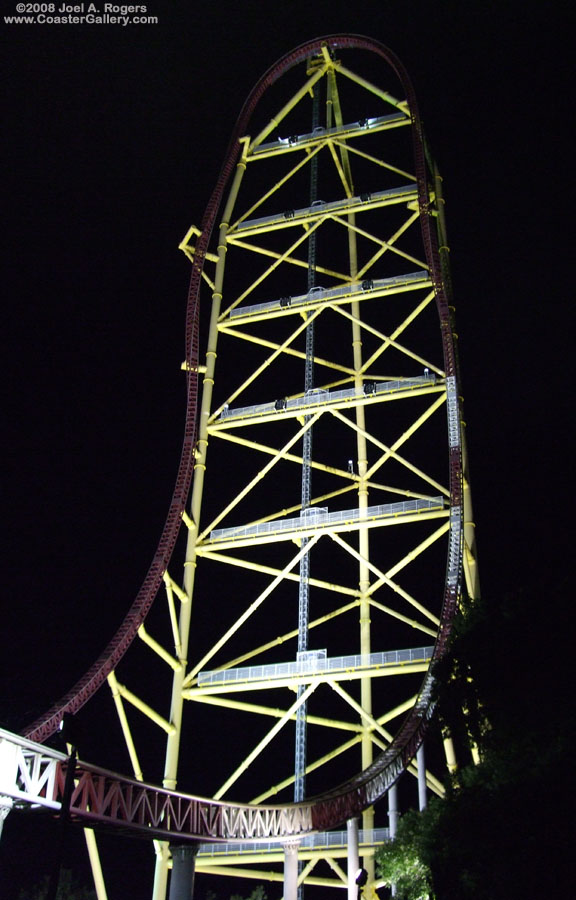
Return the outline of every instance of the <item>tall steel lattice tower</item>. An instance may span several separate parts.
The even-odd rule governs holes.
[[[296,48],[267,72],[246,101],[202,224],[191,229],[181,245],[193,265],[187,326],[188,417],[180,472],[162,541],[144,584],[122,628],[101,659],[67,698],[28,733],[41,740],[64,710],[73,711],[107,678],[136,778],[219,799],[285,806],[321,794],[315,832],[362,812],[360,848],[370,884],[374,884],[373,849],[380,837],[373,806],[404,770],[420,771],[420,784],[442,794],[442,782],[413,761],[432,713],[430,663],[443,652],[457,605],[478,594],[473,531],[459,403],[458,376],[451,316],[441,181],[426,148],[412,87],[403,67],[390,51],[368,38],[333,35]],[[282,881],[274,866],[287,852],[279,843],[266,845],[263,825],[259,843],[202,845],[196,871]],[[312,835],[299,845],[300,882],[324,888],[347,881],[338,859],[347,853],[342,838]],[[165,898],[171,857],[168,841],[157,841],[154,900]],[[145,771],[140,758],[159,737],[164,744],[164,772]],[[167,686],[163,702],[146,699],[150,675]],[[136,633],[141,640],[138,675],[131,672],[128,649]],[[160,587],[151,622],[143,623]],[[151,737],[141,738],[142,723],[150,725]],[[320,860],[329,861],[332,872],[321,872]]]

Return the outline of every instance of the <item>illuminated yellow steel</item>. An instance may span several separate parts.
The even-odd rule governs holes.
[[[357,226],[354,219],[343,219],[335,212],[330,216],[317,214],[299,219],[299,224],[309,225],[310,220],[314,221],[313,229],[309,229],[292,243],[287,250],[281,254],[259,245],[247,243],[245,239],[248,230],[242,229],[241,237],[235,236],[230,239],[230,245],[273,258],[275,262],[270,266],[255,280],[244,291],[222,315],[222,319],[237,306],[283,263],[288,263],[295,266],[308,267],[305,261],[292,256],[295,250],[305,244],[311,231],[315,230],[329,218],[347,230],[367,239],[379,248],[358,273],[358,277],[363,277],[387,251],[415,265],[420,269],[426,269],[426,262],[395,246],[400,237],[418,220],[418,212],[409,215],[405,221],[387,240],[373,235]],[[344,283],[352,280],[349,274],[317,265],[317,272],[339,279]],[[278,229],[288,227],[279,221],[274,228]],[[378,206],[387,205],[383,200]],[[261,227],[253,233],[262,231]]]
[[[357,712],[366,729],[380,734],[384,739],[390,743],[393,738],[390,732],[383,728],[364,706],[356,701],[351,697],[349,693],[343,690],[335,679],[329,679],[328,683],[337,694]]]
[[[379,603],[372,598],[370,598],[370,605],[376,609],[381,611],[392,618],[397,619],[414,629],[429,635],[435,639],[437,635],[437,629],[433,629],[399,612],[384,604]]]
[[[249,651],[229,661],[219,668],[229,668],[236,667],[254,657],[260,655],[273,648],[277,647],[286,642],[293,639],[297,636],[298,630],[294,629],[284,634],[278,636],[268,643],[255,647]],[[356,599],[353,603],[347,604],[329,613],[310,622],[309,626],[311,630],[345,613],[349,612],[357,607],[360,601]],[[196,673],[190,673],[185,680],[184,684],[186,688],[196,683]],[[358,592],[348,589],[341,592],[356,594]],[[243,561],[246,568],[251,568],[249,564]],[[276,570],[274,570],[268,574],[276,574]],[[283,575],[284,579],[288,578],[288,575]],[[338,587],[334,589],[338,593]],[[319,585],[318,586],[325,587],[325,585]],[[298,581],[297,576],[294,580]]]
[[[360,612],[360,648],[363,659],[369,656],[371,648],[369,530],[365,527],[360,530],[358,538],[359,552],[355,554],[359,564]],[[356,410],[358,472],[359,476],[358,497],[359,509],[363,510],[365,516],[368,505],[368,447],[366,435],[365,409],[360,405]],[[363,352],[360,305],[356,298],[351,306],[352,328],[352,338],[355,373],[354,385],[358,392],[363,388]],[[350,274],[358,279],[358,256],[355,212],[348,216],[348,241],[350,261]],[[362,737],[362,768],[367,769],[373,761],[373,731],[367,727],[366,719],[361,717],[364,727]],[[353,193],[354,189],[347,144],[340,146],[345,187]],[[361,682],[361,707],[368,712],[372,712],[372,691],[371,678],[365,675]],[[336,125],[343,125],[340,99],[336,79],[332,73],[330,88],[335,110]],[[363,828],[368,831],[374,827],[374,811],[372,807],[363,811],[362,820]],[[375,874],[373,859],[362,860],[366,864],[368,880],[372,883]],[[346,543],[334,533],[331,538],[341,545]],[[345,545],[347,552],[352,549]],[[347,314],[346,310],[342,310],[343,315]]]
[[[298,876],[298,880],[297,882],[299,886],[306,882],[317,861],[315,858],[311,858],[302,869]]]
[[[203,559],[234,566],[263,574],[276,575],[281,574],[278,569],[249,561],[236,556],[204,551],[202,555]],[[321,588],[336,594],[342,594],[346,596],[358,596],[358,590],[337,583],[311,577],[309,582],[311,587]],[[254,648],[236,658],[244,660],[254,656],[262,654],[265,650],[284,642],[295,637],[297,630],[291,630],[280,637]],[[311,622],[309,626],[311,629],[350,609],[353,604],[333,610],[329,613]],[[283,580],[295,583],[299,583],[299,575],[292,572],[283,575]]]
[[[359,153],[358,149],[346,143],[347,139],[365,134],[363,128],[354,123],[346,126],[339,127],[337,132],[324,131],[320,136],[309,136],[301,140],[297,146],[289,143],[271,146],[265,149],[266,145],[255,148],[248,158],[248,163],[280,155],[293,154],[303,149],[308,150],[318,144],[339,145],[346,147],[349,152]],[[409,118],[403,115],[391,120],[381,121],[371,126],[370,130],[372,134],[399,128],[410,124]],[[412,174],[396,168],[375,157],[363,154],[377,165],[382,165],[408,177],[414,179]],[[327,121],[327,128],[332,127]]]
[[[385,574],[369,560],[368,555],[364,556],[339,537],[336,532],[329,535],[348,553],[355,558],[367,571],[377,575],[378,580],[372,585],[367,584],[366,592],[372,594],[384,584],[393,590],[436,625],[440,624],[439,618],[418,601],[393,580],[389,574]],[[447,524],[436,531],[435,535],[430,537],[424,542],[424,546],[413,550],[394,567],[394,575],[409,562],[413,561],[420,552],[425,549],[436,539],[445,534],[448,528]]]
[[[409,349],[401,345],[396,339],[434,299],[433,293],[429,293],[420,304],[417,305],[406,317],[390,336],[387,336],[363,321],[358,323],[367,333],[372,334],[381,340],[381,344],[375,354],[363,363],[360,371],[367,371],[374,362],[380,356],[390,347],[400,350],[420,364],[425,365],[440,376],[443,374],[439,368],[434,366],[431,362],[420,357]],[[344,310],[338,310],[341,315],[347,316],[351,319],[357,318],[357,316],[351,315]],[[394,291],[395,294],[401,291]]]
[[[361,743],[363,727],[357,724],[338,722],[331,720],[325,724],[330,727],[340,730],[351,730],[356,732],[356,736],[333,749],[330,753],[308,764],[306,770],[307,774],[322,766]],[[413,706],[417,697],[412,697],[396,708],[389,711],[378,719],[378,724],[382,725],[402,715]],[[294,775],[272,788],[266,792],[253,799],[252,803],[261,803],[275,795],[280,791],[294,782]],[[382,749],[386,749],[387,743],[382,743],[375,735],[374,742]],[[320,724],[310,717],[307,719],[312,724]],[[213,698],[205,698],[205,702],[213,702]]]
[[[322,499],[327,499],[341,495],[357,489],[358,477],[345,471],[312,459],[310,466],[314,469],[336,475],[353,483],[313,499],[312,505],[318,505]],[[224,440],[270,455],[276,456],[278,452],[277,448],[246,439],[239,435],[233,433],[229,434],[221,429],[211,429],[210,433]],[[428,499],[431,494],[406,489],[388,484],[367,480],[368,487],[378,491],[384,491],[409,498],[422,499]],[[285,516],[300,509],[299,505],[294,505],[270,513],[258,519],[259,523],[276,519],[280,516]],[[282,459],[302,465],[302,456],[283,451]],[[446,496],[448,496],[447,488],[439,484],[437,488]],[[189,528],[191,525],[191,520],[186,515],[184,519]],[[356,401],[351,400],[349,405],[354,406]],[[346,424],[354,426],[352,422]]]
[[[217,331],[217,320],[222,293],[228,221],[246,168],[243,154],[238,164],[219,233],[218,252],[213,295],[213,303],[206,358],[206,371],[204,377],[198,432],[195,475],[190,508],[190,516],[196,527],[199,520],[203,493],[207,444],[207,421],[210,410],[216,357]],[[174,675],[172,685],[170,720],[173,730],[168,734],[163,784],[171,790],[176,786],[180,743],[182,730],[183,684],[186,673],[186,660],[182,658],[183,665]],[[179,630],[182,654],[187,654],[189,639],[193,591],[196,566],[189,564],[184,566],[184,590],[190,602],[181,604]],[[156,860],[153,900],[164,900],[167,888],[168,862],[168,845],[165,841],[160,847]],[[195,557],[195,531],[190,529],[187,544],[186,561],[191,564]]]
[[[302,426],[296,433],[283,447],[279,449],[275,455],[240,492],[231,503],[218,514],[198,537],[198,541],[202,542],[207,536],[266,476],[283,458],[284,453],[288,452],[292,446],[300,440],[304,432],[309,429],[320,416],[320,411],[313,417],[312,422]]]
[[[284,876],[282,872],[275,872],[268,870],[249,870],[241,868],[235,868],[234,863],[238,865],[243,862],[243,857],[235,858],[229,855],[226,860],[232,860],[231,866],[221,866],[203,865],[199,858],[196,867],[196,871],[206,874],[247,878],[264,882],[278,883],[283,882]],[[305,883],[313,886],[326,888],[343,887],[339,880],[323,877],[309,876]],[[255,857],[255,862],[269,862],[269,857],[263,854]],[[325,850],[317,850],[313,858],[321,861],[324,857]],[[299,857],[306,858],[308,854],[305,849],[299,852]],[[277,857],[279,861],[283,859],[283,854]],[[344,850],[342,856],[347,855]]]
[[[261,679],[252,678],[247,674],[244,680],[240,679],[230,682],[223,679],[204,686],[196,686],[187,690],[186,695],[188,699],[195,699],[205,696],[217,694],[227,694],[256,690],[271,690],[279,687],[295,689],[300,684],[320,685],[328,680],[337,682],[344,681],[352,681],[364,678],[368,674],[372,678],[406,675],[427,671],[429,659],[422,660],[381,664],[359,663],[351,670],[331,672],[322,672],[318,674],[296,674],[284,676],[276,676],[270,675]]]
[[[306,766],[306,775],[310,774],[336,759],[337,757],[358,746],[362,738],[359,732],[354,738],[334,748],[331,752],[312,762],[308,762]],[[294,784],[295,776],[291,776],[278,784],[272,786],[264,793],[252,799],[252,803],[262,803]],[[350,729],[360,732],[359,726],[354,727],[350,726]],[[310,724],[318,724],[308,717],[307,720]],[[337,727],[337,724],[328,723],[328,727]]]
[[[127,701],[161,728],[168,734],[173,734],[175,730],[175,726],[160,715],[148,704],[123,685],[115,681],[115,688],[120,696]]]
[[[343,883],[343,885],[347,886],[347,880],[348,882],[347,874],[342,869],[336,862],[332,855],[328,855],[330,856],[326,856],[326,860],[332,869],[338,877]]]
[[[298,90],[276,102],[277,112],[240,140],[242,149],[209,262],[216,267],[203,277],[203,308],[210,307],[206,355],[195,367],[203,377],[191,504],[182,517],[186,536],[183,581],[173,571],[164,573],[167,625],[159,639],[152,625],[138,629],[144,646],[172,682],[169,714],[161,715],[111,675],[108,679],[136,778],[143,777],[124,703],[142,711],[166,743],[163,786],[204,793],[204,781],[180,759],[184,712],[213,708],[219,719],[210,739],[234,742],[234,735],[219,733],[226,714],[244,717],[252,743],[218,779],[217,799],[245,783],[267,753],[277,749],[278,771],[250,789],[257,803],[288,796],[296,775],[286,767],[286,734],[293,731],[299,707],[307,703],[307,723],[319,743],[306,761],[306,775],[331,788],[330,773],[349,760],[349,775],[372,764],[374,754],[390,746],[395,728],[416,701],[420,674],[430,665],[425,653],[405,661],[378,662],[380,652],[398,648],[388,634],[401,635],[399,648],[411,647],[414,630],[434,639],[438,628],[450,512],[447,466],[430,465],[423,449],[436,433],[446,457],[448,384],[439,343],[422,339],[431,318],[437,335],[434,289],[419,237],[418,183],[407,156],[386,149],[409,139],[410,114],[406,102],[345,67],[325,50],[310,66]],[[275,614],[296,605],[300,560],[311,553],[309,632],[319,650],[317,670],[301,668],[255,675],[256,667],[294,662],[298,621]],[[282,847],[197,857],[197,871],[280,882],[283,873],[255,866],[283,861]],[[300,847],[303,883],[343,889],[347,878],[337,860],[347,855],[344,847]],[[473,516],[464,462],[464,568],[469,595],[478,596]],[[313,429],[311,507],[305,511],[299,494],[280,490],[303,465],[302,438]],[[316,393],[304,395],[305,334],[312,321],[319,337],[313,355]],[[157,843],[154,900],[165,900],[170,857],[167,843]],[[431,211],[438,219],[442,259],[447,255],[441,186],[438,175],[429,184]],[[325,90],[325,123],[306,132],[311,95]],[[374,104],[373,125],[364,127],[348,98],[357,92]],[[212,618],[210,643],[192,629],[192,617],[200,603]],[[319,200],[311,203],[302,189],[316,160],[320,174]],[[179,246],[195,265],[199,229],[192,226]],[[374,884],[373,845],[363,841],[360,853]],[[314,278],[307,283],[311,239],[318,241]],[[336,877],[323,878],[314,871],[323,859]],[[372,830],[376,819],[371,808],[363,814],[363,829]],[[442,782],[427,772],[429,789],[441,795]],[[230,489],[216,495],[211,488],[230,477]],[[335,667],[335,658],[354,659],[349,669]],[[331,650],[332,639],[351,647],[345,652]],[[223,583],[231,595],[219,610]],[[302,379],[283,383],[298,368]],[[260,630],[267,609],[270,629]]]
[[[167,589],[170,593],[174,593],[182,603],[189,603],[189,598],[184,590],[182,590],[178,584],[169,576],[168,572],[165,572],[163,579]]]
[[[87,828],[83,829],[93,876],[97,900],[107,900],[107,895],[99,853],[96,841],[96,837],[93,829]]]
[[[134,775],[137,780],[143,781],[143,774],[142,770],[127,717],[117,681],[114,672],[108,674],[108,682],[111,688],[114,701],[132,766]]]
[[[286,117],[304,97],[308,96],[317,82],[324,76],[327,69],[323,67],[318,69],[307,81],[280,110],[270,121],[267,125],[256,137],[249,145],[249,151],[252,153],[263,141]]]
[[[138,633],[139,637],[165,662],[175,671],[181,668],[182,663],[164,649],[161,644],[148,634],[143,624],[139,625]]]
[[[247,756],[221,787],[214,794],[215,799],[221,799],[229,788],[237,781],[240,776],[263,751],[280,731],[294,716],[299,707],[307,701],[309,697],[316,688],[317,684],[310,684],[302,694],[291,706],[282,717],[270,730],[267,734]]]
[[[181,645],[178,621],[174,600],[173,582],[166,571],[164,576],[164,580],[167,598],[169,615],[175,654],[176,658],[180,658],[181,650]]]
[[[201,232],[199,228],[193,225],[192,225],[184,238],[178,246],[192,262],[194,257],[195,249],[192,243],[193,239],[200,236]],[[207,253],[205,258],[215,263],[219,260],[215,254]]]
[[[431,477],[421,469],[415,466],[396,452],[427,420],[444,402],[445,398],[441,396],[438,401],[430,406],[403,434],[392,446],[388,447],[369,434],[368,438],[373,445],[379,447],[383,452],[379,459],[369,470],[370,478],[390,457],[399,462],[409,470],[416,474],[437,490],[447,495],[448,493],[447,488]]]
[[[227,314],[237,307],[240,303],[248,297],[268,278],[275,273],[279,266],[286,262],[296,249],[306,244],[308,240],[309,232],[305,231],[302,235],[295,240],[284,252],[274,259],[274,262],[243,291],[226,310]],[[314,224],[314,229],[318,228],[320,222],[319,220]]]
[[[238,331],[234,328],[221,329],[226,332],[229,336],[238,337],[249,342],[277,351],[276,356],[283,354],[302,361],[307,357],[304,352],[296,350],[290,347],[288,342],[281,346],[276,343],[263,338],[257,338]],[[315,364],[328,367],[346,374],[351,374],[351,370],[347,367],[315,355],[314,360]]]
[[[340,219],[340,213],[346,213],[348,205],[350,210],[365,211],[380,209],[400,205],[404,206],[417,200],[417,191],[415,185],[409,185],[402,192],[389,196],[377,197],[363,202],[351,197],[349,204],[340,205],[334,210],[326,209],[306,212],[300,211],[297,220],[287,219],[281,214],[271,222],[255,220],[251,220],[253,224],[248,223],[239,228],[242,238],[263,233],[267,235],[271,232],[305,226],[311,226],[316,229],[330,219],[339,221],[346,227],[346,223]],[[231,245],[235,244],[235,236],[232,232],[229,241]],[[308,230],[303,237],[308,238]]]
[[[471,493],[469,484],[468,465],[466,442],[464,438],[463,443],[463,478],[464,534],[464,554],[463,558],[465,575],[468,594],[471,600],[479,599],[480,595],[479,576],[476,558],[476,548],[475,527]]]
[[[411,173],[390,164],[390,163],[366,153],[359,149],[337,139],[333,141],[335,147],[339,147],[343,152],[366,160],[389,171],[400,175],[414,182],[416,177]]]
[[[200,671],[205,668],[207,664],[241,627],[256,611],[273,591],[277,588],[279,584],[283,581],[285,573],[291,571],[299,562],[306,551],[306,547],[301,547],[298,551],[290,560],[283,571],[268,584],[268,585],[249,606],[245,611],[215,644],[211,648],[191,670],[188,677],[193,677]],[[319,535],[311,536],[310,545],[315,543],[319,540]]]
[[[308,165],[310,161],[321,149],[321,144],[309,155],[296,164],[278,181],[274,185],[271,189],[260,196],[257,201],[248,208],[244,212],[233,224],[230,229],[230,233],[233,233],[242,222],[251,218],[256,211],[259,208],[285,185],[304,167]]]
[[[285,352],[285,348],[288,348],[290,344],[306,330],[307,324],[316,318],[321,310],[317,310],[292,333],[281,345],[277,345],[274,350],[260,366],[233,392],[229,396],[226,402],[232,403],[272,364],[281,353]],[[260,343],[265,346],[263,342]]]
[[[308,264],[306,260],[294,257],[286,252],[281,254],[271,249],[251,244],[237,238],[234,242],[235,247],[242,250],[247,250],[255,253],[290,265],[302,269],[308,269]],[[335,278],[343,278],[342,274],[332,269],[318,265],[315,270],[320,274],[329,276]],[[299,246],[304,242],[300,239],[295,246]]]
[[[320,402],[311,403],[310,407],[302,406],[296,410],[285,410],[282,414],[282,419],[301,418],[304,413],[309,414],[320,405],[317,418],[324,412],[342,409],[354,408],[363,409],[367,406],[382,402],[392,402],[444,391],[441,385],[436,385],[429,387],[403,389],[387,392],[385,397],[363,399],[359,397],[352,397],[341,400],[328,400]],[[242,416],[235,416],[233,421],[227,422],[220,421],[210,426],[209,433],[214,434],[232,428],[237,428],[253,424],[254,418],[258,418],[259,423],[272,422],[277,421],[279,417],[276,411],[266,411],[255,413],[247,413]],[[320,463],[316,463],[316,468],[322,468],[325,472],[331,469]],[[276,457],[284,457],[284,448],[276,453]],[[363,431],[363,427],[360,423],[358,430],[359,434]]]
[[[312,524],[299,525],[289,529],[279,525],[276,531],[255,535],[233,535],[228,538],[222,538],[214,545],[221,549],[269,544],[289,540],[297,542],[304,537],[312,538],[330,534],[357,532],[362,525],[369,524],[371,528],[396,526],[400,520],[405,524],[420,521],[427,521],[439,518],[445,518],[449,515],[449,511],[439,504],[436,509],[422,510],[401,515],[394,513],[375,515],[370,515],[366,523],[353,520],[343,520],[337,523],[321,523],[316,526]],[[197,546],[197,556],[203,556],[205,546],[209,548],[210,544]]]
[[[221,429],[212,429],[211,433],[223,439],[268,455],[277,456],[278,452],[276,448],[255,441],[251,441],[236,434],[227,434]],[[311,467],[319,471],[323,471],[349,480],[356,483],[357,478],[344,470],[316,461],[311,461]],[[280,515],[285,515],[296,510],[299,506],[295,505],[283,509],[280,513],[275,512],[261,518],[257,521],[265,521],[276,518]],[[302,456],[288,452],[282,452],[282,461],[290,461],[302,465]],[[354,489],[355,483],[344,488],[323,496],[334,496]],[[315,498],[313,505],[318,504],[318,498]]]
[[[245,712],[256,713],[278,719],[286,717],[286,710],[237,700],[229,697],[224,698],[191,690],[185,693],[189,699],[199,702]],[[324,718],[311,715],[306,718],[310,724],[319,725],[333,729],[357,733],[361,732],[361,727],[356,723]],[[292,721],[296,721],[296,713],[289,716]],[[331,756],[328,754],[323,760],[327,760]],[[295,776],[291,776],[291,784]]]
[[[389,93],[379,88],[371,82],[338,63],[337,70],[339,74],[346,77],[360,85],[368,91],[372,93],[386,102],[397,108],[409,116],[409,109],[406,101],[399,100]]]

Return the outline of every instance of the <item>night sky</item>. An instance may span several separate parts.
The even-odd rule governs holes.
[[[568,570],[571,499],[571,374],[573,334],[573,178],[571,29],[558,1],[532,7],[520,2],[340,2],[236,2],[159,4],[147,5],[159,25],[55,26],[2,25],[3,344],[5,401],[3,456],[4,501],[1,725],[17,732],[63,694],[100,653],[125,614],[147,570],[164,521],[177,469],[184,415],[184,317],[190,265],[177,246],[191,224],[200,222],[239,110],[252,85],[277,58],[305,40],[335,32],[361,33],[382,41],[401,58],[414,83],[425,127],[444,180],[480,567],[484,593],[494,596]],[[6,882],[48,868],[36,854],[30,868],[27,824],[8,819],[1,861]],[[542,636],[545,657],[546,615],[566,616],[550,596],[543,596]]]

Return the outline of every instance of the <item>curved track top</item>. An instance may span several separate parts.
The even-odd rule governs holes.
[[[424,137],[412,84],[404,68],[396,56],[383,45],[366,37],[353,35],[330,35],[303,44],[277,61],[258,82],[246,101],[236,125],[219,177],[206,209],[195,246],[186,317],[187,406],[182,452],[175,487],[163,531],[153,560],[138,594],[120,627],[100,657],[72,689],[44,715],[26,729],[25,736],[30,741],[43,742],[57,730],[65,713],[75,714],[102,685],[129,648],[148,613],[161,585],[175,546],[190,491],[193,472],[197,419],[199,347],[199,297],[204,261],[223,196],[241,153],[240,137],[248,133],[251,117],[266,90],[292,67],[322,53],[327,48],[330,53],[343,49],[364,50],[379,57],[391,66],[403,86],[411,124],[418,204],[424,249],[440,321],[446,382],[452,386],[447,393],[448,420],[457,423],[450,440],[449,453],[450,524],[447,571],[440,625],[433,655],[433,662],[443,654],[460,594],[462,559],[462,460],[456,379],[457,365],[447,293],[430,196],[430,178],[427,168]],[[335,789],[304,804],[310,815],[301,818],[296,828],[292,817],[292,833],[328,829],[357,814],[377,800],[401,774],[421,743],[433,710],[431,666],[425,676],[418,699],[392,743],[367,769]],[[227,826],[225,835],[214,832],[190,835],[207,839],[243,839]],[[245,807],[219,803],[219,808],[231,810]],[[226,822],[235,819],[229,811]],[[181,837],[190,833],[183,827]],[[157,832],[148,829],[151,837]]]

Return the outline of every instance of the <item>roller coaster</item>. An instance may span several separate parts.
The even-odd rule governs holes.
[[[336,860],[347,854],[349,869],[360,852],[369,877],[365,897],[375,890],[373,852],[383,832],[375,826],[374,807],[407,771],[417,775],[420,786],[442,794],[442,782],[426,770],[421,749],[434,712],[434,663],[443,655],[457,609],[479,594],[451,299],[442,182],[425,141],[414,91],[403,65],[389,49],[367,37],[335,34],[307,42],[280,59],[257,83],[242,110],[201,224],[191,228],[180,246],[193,264],[186,315],[186,419],[178,474],[164,529],[147,575],[118,632],[83,678],[20,737],[0,730],[0,804],[5,815],[15,804],[60,811],[73,777],[66,805],[69,816],[87,829],[103,827],[154,841],[156,860],[153,900],[164,900],[179,845],[194,847],[197,872],[284,880],[284,897],[295,898],[298,884],[358,889]],[[129,778],[71,758],[44,745],[67,715],[74,715],[107,683],[133,773]],[[147,700],[147,674],[142,674],[142,653],[148,654],[145,672],[159,670],[166,686],[163,705]],[[165,758],[162,775],[141,763],[142,728]],[[284,858],[284,874],[249,867]],[[315,876],[314,866],[328,859],[334,878]],[[250,800],[240,804],[227,799],[231,789]],[[444,736],[448,763],[455,764],[449,736]],[[330,839],[344,823],[348,834]],[[361,835],[350,824],[362,817]],[[138,666],[129,662],[138,646]]]

